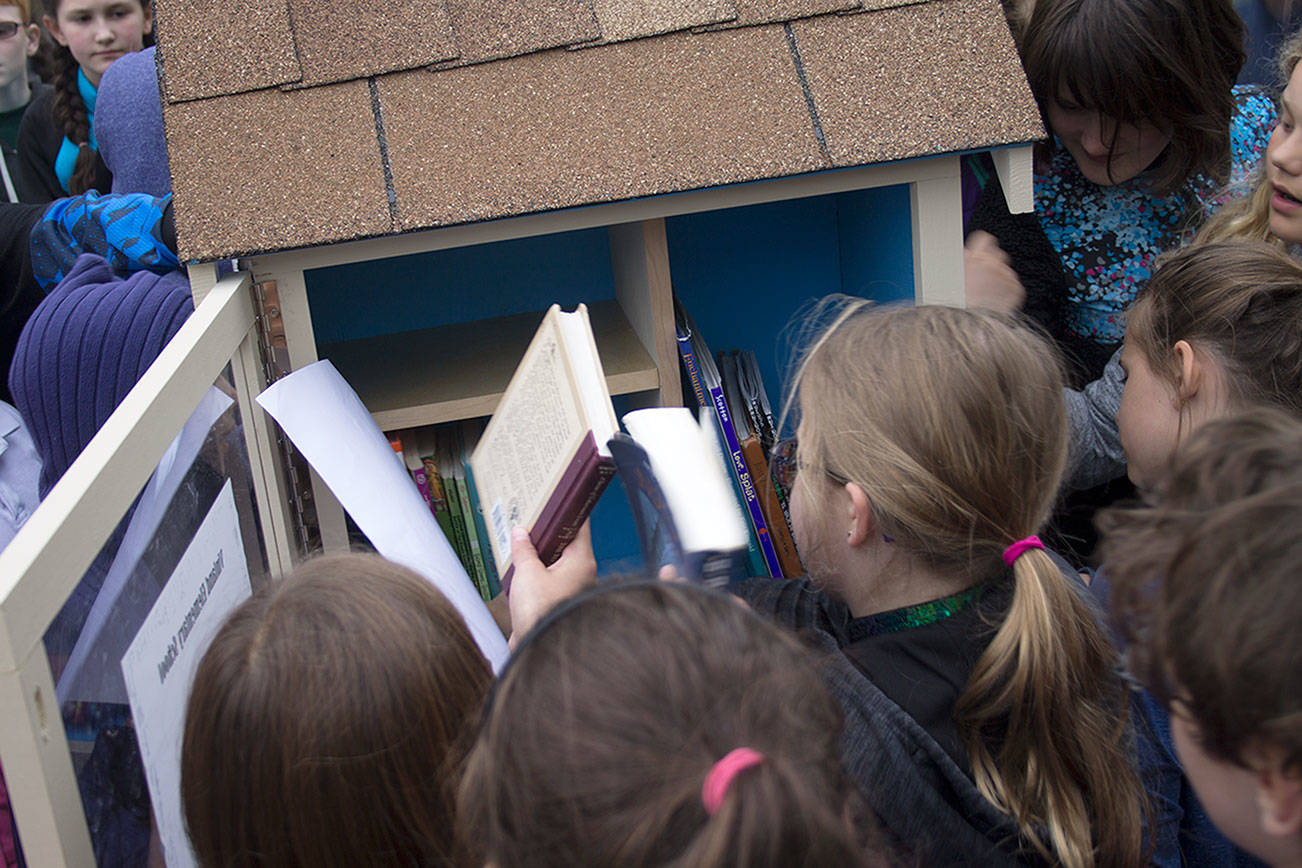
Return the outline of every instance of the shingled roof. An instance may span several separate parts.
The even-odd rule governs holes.
[[[160,75],[182,260],[203,261],[936,154],[1033,141],[1044,134],[997,0],[355,0],[156,0]]]

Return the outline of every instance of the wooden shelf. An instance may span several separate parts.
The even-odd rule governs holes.
[[[330,360],[361,398],[381,429],[388,431],[492,414],[545,312],[535,312],[318,346],[319,357]],[[605,300],[587,305],[611,395],[655,389],[661,384],[655,361],[645,350],[616,300]]]

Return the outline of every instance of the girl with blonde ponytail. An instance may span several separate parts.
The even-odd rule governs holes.
[[[797,543],[810,578],[795,583],[753,579],[739,590],[744,599],[833,651],[830,681],[848,716],[843,759],[892,840],[922,864],[1129,866],[1141,864],[1144,792],[1133,764],[1127,692],[1117,672],[1116,655],[1077,577],[1034,536],[1049,518],[1067,454],[1061,375],[1051,346],[1038,335],[993,313],[933,307],[870,311],[866,302],[841,298],[826,301],[813,319],[831,323],[812,340],[797,371],[787,410],[799,409],[798,449],[788,440],[775,459],[778,474],[794,475],[791,509]]]

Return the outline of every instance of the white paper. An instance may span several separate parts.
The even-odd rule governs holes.
[[[228,395],[214,387],[209,390],[163,456],[143,491],[120,544],[56,687],[56,693],[61,704],[71,701],[126,703],[127,697],[119,663],[146,610],[152,602],[156,587],[135,587],[129,581],[149,543],[155,538],[167,508],[194,462],[212,427],[234,402]]]
[[[506,640],[403,466],[394,460],[394,451],[354,391],[327,359],[300,369],[274,383],[256,399],[277,422],[382,556],[408,567],[430,580],[461,614],[480,649],[496,673],[508,657]]]
[[[228,479],[120,662],[141,752],[155,818],[168,868],[185,868],[196,864],[184,828],[180,799],[180,760],[186,708],[194,673],[213,636],[231,611],[252,593],[231,483]]]

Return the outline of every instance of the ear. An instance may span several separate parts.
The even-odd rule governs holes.
[[[152,30],[153,20],[153,16],[152,3],[147,0],[142,0],[143,20],[143,27],[142,31],[144,35],[150,34]]]
[[[28,41],[26,53],[29,57],[35,56],[39,49],[40,45],[40,30],[38,25],[33,22],[23,26],[23,32],[26,36]]]
[[[1173,349],[1177,365],[1177,396],[1183,403],[1195,397],[1203,385],[1204,370],[1205,366],[1203,361],[1198,357],[1190,343],[1183,339],[1176,342]]]
[[[1256,799],[1263,831],[1276,838],[1289,839],[1302,834],[1302,775],[1295,771],[1287,770],[1274,762],[1257,772],[1257,784]]]
[[[61,32],[58,22],[56,18],[48,15],[44,15],[42,20],[45,27],[59,45],[67,47],[67,41]]]
[[[863,544],[868,538],[875,525],[875,521],[870,500],[861,488],[855,482],[847,482],[844,487],[849,497],[849,506],[846,516],[849,521],[848,543],[853,547],[857,547]]]

